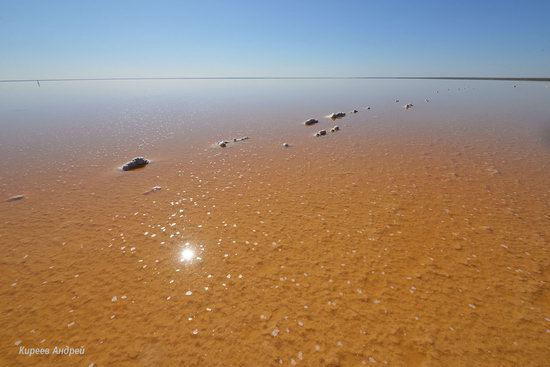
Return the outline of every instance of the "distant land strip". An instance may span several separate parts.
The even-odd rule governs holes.
[[[321,77],[309,76],[282,76],[278,77],[274,76],[222,76],[218,77],[123,77],[101,78],[67,78],[25,79],[10,79],[0,80],[0,83],[35,82],[58,82],[81,81],[121,81],[144,80],[348,80],[352,79],[359,80],[448,80],[470,80],[474,81],[478,80],[495,81],[519,81],[542,82],[550,82],[550,77],[447,77],[430,77],[398,76],[391,77],[389,76],[330,76]]]

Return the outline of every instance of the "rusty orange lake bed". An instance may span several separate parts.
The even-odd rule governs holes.
[[[45,82],[0,85],[0,246],[3,255],[0,264],[0,366],[384,366],[547,366],[550,359],[550,261],[548,242],[550,231],[550,89],[547,83],[471,81],[265,80]],[[119,167],[137,155],[152,160],[145,168],[124,172]],[[83,355],[52,354],[55,347],[83,348]],[[28,355],[27,348],[49,348],[50,355]],[[324,116],[341,110],[347,114],[334,122]],[[320,121],[311,127],[302,123],[311,117]],[[321,128],[328,131],[327,136],[314,137]],[[230,141],[224,149],[215,144],[221,140]]]

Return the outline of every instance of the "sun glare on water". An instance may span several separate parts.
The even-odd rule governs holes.
[[[195,252],[192,248],[188,247],[189,245],[187,242],[185,248],[183,248],[180,254],[180,261],[183,262],[188,262],[192,261],[195,257]]]

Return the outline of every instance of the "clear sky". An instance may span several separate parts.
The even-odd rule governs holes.
[[[84,77],[263,76],[531,76],[550,77],[550,0],[399,0],[327,1],[273,0],[269,1],[209,0],[182,1],[96,0],[0,0],[0,79],[32,79]]]

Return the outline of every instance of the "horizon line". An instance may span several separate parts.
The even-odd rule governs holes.
[[[39,81],[46,82],[88,81],[121,81],[144,80],[344,80],[348,79],[381,80],[481,80],[504,81],[519,81],[550,82],[550,77],[481,77],[465,76],[461,77],[455,76],[365,76],[230,76],[202,77],[110,77],[86,78],[61,78],[29,79],[6,79],[0,80],[0,83],[35,82]]]

